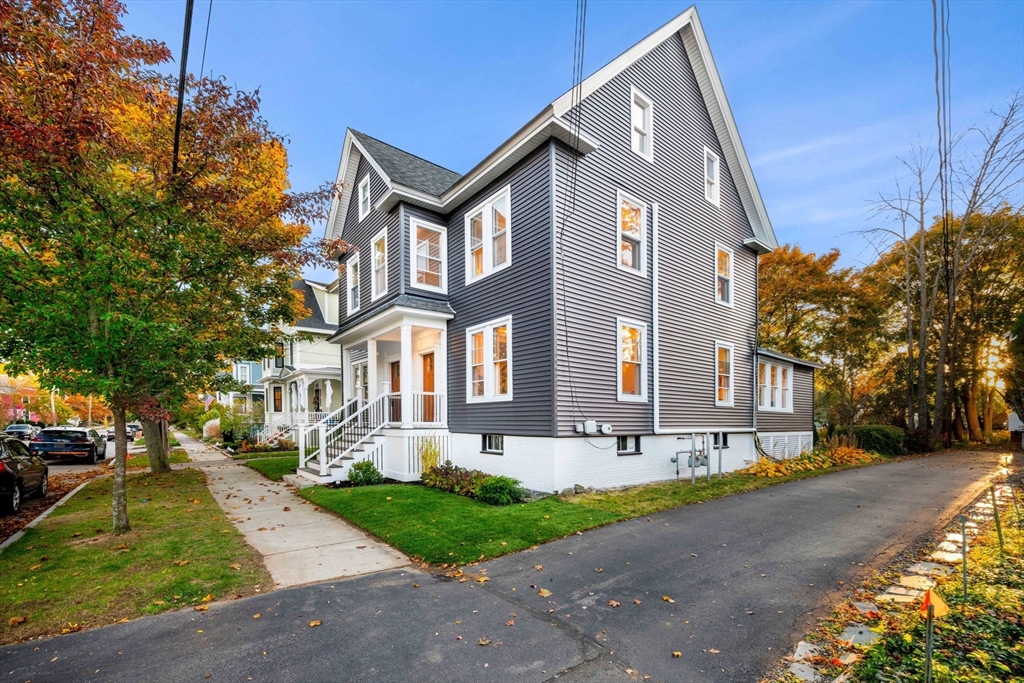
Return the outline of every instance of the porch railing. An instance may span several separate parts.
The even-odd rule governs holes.
[[[419,424],[440,425],[446,423],[444,394],[435,392],[413,392],[413,422]]]
[[[330,467],[380,431],[388,423],[388,395],[382,394],[361,407],[347,419],[331,427],[322,422],[318,427],[320,443],[322,447],[318,456],[319,466],[321,476],[326,476]]]
[[[336,410],[330,413],[301,413],[307,417],[314,415],[321,415],[320,419],[314,422],[298,423],[298,445],[300,460],[300,468],[305,467],[307,462],[314,458],[318,458],[321,444],[325,442],[322,439],[323,427],[328,428],[341,423],[348,419],[358,411],[361,401],[358,397],[349,400]]]

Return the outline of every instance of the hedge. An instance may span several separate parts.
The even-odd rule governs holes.
[[[906,433],[900,428],[889,425],[854,425],[853,432],[859,447],[882,455],[891,456],[906,454]],[[835,431],[842,436],[848,432],[848,427],[840,427]]]

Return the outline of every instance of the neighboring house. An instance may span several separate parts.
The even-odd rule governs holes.
[[[534,490],[556,491],[575,484],[609,488],[677,477],[673,456],[682,449],[724,439],[723,470],[736,469],[755,459],[755,421],[770,424],[771,443],[785,438],[787,454],[809,443],[812,418],[804,384],[814,365],[766,352],[760,358],[789,372],[788,411],[757,406],[757,258],[778,246],[695,9],[690,8],[551,104],[463,176],[351,129],[346,132],[338,177],[345,190],[332,204],[326,234],[352,245],[339,259],[342,268],[337,331],[328,339],[341,347],[345,405],[321,422],[300,431],[301,475],[320,482],[342,480],[354,460],[371,458],[388,477],[409,481],[419,478],[421,444],[433,439],[455,464],[515,477]]]
[[[1019,447],[1024,447],[1024,423],[1016,412],[1010,412],[1008,418],[1008,429],[1010,433],[1011,442],[1015,444]]]
[[[813,448],[814,422],[814,371],[825,366],[817,363],[800,359],[759,347],[758,354],[757,387],[756,391],[757,409],[756,427],[761,446],[765,453],[777,458],[792,457]]]
[[[217,392],[216,399],[220,404],[245,411],[250,412],[260,403],[264,401],[263,387],[260,383],[263,368],[261,361],[238,360],[231,363],[230,369],[226,371],[231,375],[233,379],[249,386],[249,391]]]
[[[328,342],[328,338],[337,328],[338,283],[324,284],[308,280],[297,280],[293,286],[303,294],[305,307],[311,311],[311,315],[291,325],[281,326],[282,340],[278,343],[276,356],[262,360],[260,383],[263,391],[266,432],[268,439],[277,434],[285,434],[295,440],[298,425],[314,424],[342,405],[343,396],[341,383],[340,354],[337,346]]]
[[[34,376],[12,377],[0,371],[0,409],[5,410],[4,422],[24,421],[39,422],[45,419],[37,413],[31,410],[31,404],[41,398],[40,391],[36,386]]]

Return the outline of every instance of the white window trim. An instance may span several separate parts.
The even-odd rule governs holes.
[[[410,265],[410,287],[419,290],[447,293],[448,281],[447,240],[446,227],[431,223],[412,217],[409,222],[409,242],[411,246]],[[437,287],[417,282],[417,239],[416,234],[419,227],[439,232],[441,237],[441,286]],[[467,257],[468,255],[468,241],[467,243]]]
[[[362,278],[362,268],[359,260],[360,256],[360,252],[355,250],[346,262],[346,286],[344,294],[346,302],[347,315],[351,316],[359,310],[361,302],[361,292],[357,293],[356,306],[353,308],[350,294],[352,287],[352,270],[351,265],[354,261],[358,266],[360,273],[360,281]],[[359,286],[361,290],[361,282]]]
[[[464,219],[465,225],[464,245],[465,267],[465,285],[469,285],[484,279],[511,266],[513,248],[512,231],[513,227],[512,216],[511,185],[508,185],[465,213]],[[493,260],[492,251],[493,247],[492,230],[492,212],[484,210],[504,195],[507,197],[508,219],[506,228],[507,250],[505,263],[498,266],[492,266]],[[472,270],[472,261],[470,247],[470,218],[478,212],[482,212],[484,221],[483,226],[483,251],[484,269],[482,274],[474,276]]]
[[[759,359],[759,363],[757,379],[757,385],[755,388],[755,398],[759,412],[794,413],[793,402],[794,369],[793,365],[772,360]],[[785,387],[787,390],[788,406],[782,407],[770,407],[770,392],[771,388],[770,379],[770,374],[771,366],[778,368],[781,379],[781,370],[784,368],[788,370],[788,381]],[[762,405],[760,401],[760,365],[766,365],[765,377],[766,379],[766,404]],[[781,383],[779,388],[784,388]]]
[[[633,152],[648,161],[654,164],[654,110],[653,101],[634,86],[631,86],[630,90],[629,113],[629,122],[630,146]],[[636,99],[640,99],[647,108],[649,113],[648,148],[648,153],[646,154],[638,150],[633,147],[633,128],[632,111],[633,105]]]
[[[371,243],[370,256],[371,254],[371,301],[375,300],[388,293],[388,274],[389,259],[387,233],[386,227],[376,234]],[[382,239],[384,240],[384,285],[383,290],[377,291],[376,267],[374,262],[376,255],[376,243]]]
[[[734,345],[730,343],[716,341],[715,345],[713,361],[714,372],[713,377],[714,382],[713,386],[715,405],[721,407],[733,407],[735,403],[735,387],[736,365],[736,357]],[[730,356],[729,397],[727,401],[718,400],[718,353],[721,348],[729,348]]]
[[[357,196],[356,194],[358,213],[358,220],[361,221],[369,214],[372,208],[372,199],[369,186],[370,180],[370,176],[368,172],[367,175],[357,184]],[[363,211],[362,190],[364,186],[367,188],[368,204],[367,209]]]
[[[716,241],[713,258],[713,294],[714,300],[717,304],[733,308],[735,305],[736,292],[735,281],[735,253],[733,249]],[[730,264],[729,289],[730,296],[729,301],[724,301],[718,298],[718,251],[723,251],[729,254]]]
[[[647,324],[636,320],[617,317],[615,331],[616,357],[617,401],[646,403],[648,399],[648,354],[647,349],[648,339]],[[623,394],[622,389],[622,362],[621,329],[624,325],[639,329],[641,333],[641,368],[640,372],[641,390],[641,395]]]
[[[248,385],[251,384],[251,367],[247,364],[243,363],[236,366],[237,376],[236,378],[239,382],[243,382]],[[244,380],[242,377],[242,370],[244,369],[247,376]]]
[[[616,194],[615,213],[614,211],[616,231],[615,256],[617,269],[643,278],[647,277],[647,204],[626,192],[619,189]],[[640,269],[630,268],[621,263],[622,224],[621,219],[621,204],[624,200],[641,207]]]
[[[512,401],[514,392],[513,381],[513,336],[512,315],[504,317],[471,327],[466,329],[466,403],[483,403]],[[508,395],[494,395],[494,383],[493,328],[507,325],[507,356],[506,360],[508,368]],[[484,332],[484,396],[476,396],[472,395],[472,335],[479,332]]]
[[[722,170],[720,157],[715,153],[705,146],[702,161],[702,194],[706,201],[716,206],[720,206],[720,201]],[[707,198],[707,183],[708,179],[707,172],[707,159],[710,155],[715,160],[716,176],[713,187],[712,198]]]

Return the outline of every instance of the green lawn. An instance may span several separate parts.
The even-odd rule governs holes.
[[[149,468],[150,465],[147,453],[140,453],[134,455],[130,454],[125,464],[129,468]],[[169,454],[169,462],[173,464],[184,463],[188,463],[189,459],[186,451],[179,448],[177,449],[172,449]]]
[[[170,435],[169,439],[169,443],[170,447],[178,447],[182,444],[174,437]],[[134,441],[134,445],[139,446],[145,445],[145,437],[139,438]]]
[[[95,480],[0,555],[4,578],[0,585],[0,643],[16,642],[27,638],[110,624],[123,619],[201,604],[205,595],[223,599],[255,593],[257,586],[271,587],[271,580],[260,561],[209,494],[201,471],[187,468],[163,475],[139,474],[128,477],[129,513],[133,531],[118,537],[110,535],[110,478]],[[18,617],[26,619],[19,625],[8,625]]]
[[[292,451],[273,451],[257,452],[237,453],[232,455],[232,459],[237,460],[262,459],[284,457],[298,457],[298,450],[294,450]]]
[[[294,473],[299,464],[299,459],[297,455],[282,457],[272,457],[260,459],[250,459],[245,461],[244,464],[249,467],[256,470],[268,478],[275,481],[280,481],[284,475]]]
[[[619,520],[623,516],[593,508],[569,504],[553,497],[534,502],[503,507],[491,506],[469,498],[418,485],[398,484],[334,489],[318,486],[302,490],[301,495],[324,508],[336,513],[413,557],[433,563],[467,563],[483,557],[494,557],[516,551],[573,533]]]

